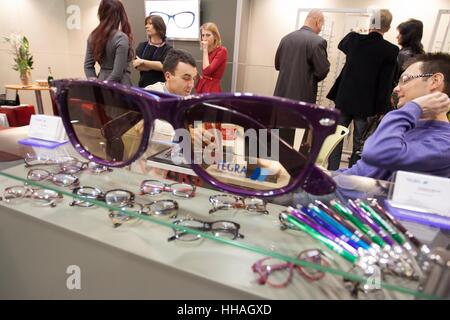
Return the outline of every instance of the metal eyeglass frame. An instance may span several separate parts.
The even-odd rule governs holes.
[[[213,233],[217,231],[221,231],[231,235],[232,236],[231,240],[234,240],[238,238],[243,239],[245,236],[239,233],[240,228],[239,224],[232,221],[226,220],[218,220],[210,222],[205,221],[193,218],[186,218],[173,221],[173,225],[174,224],[178,225],[184,222],[191,221],[197,222],[201,226],[197,227],[192,227],[186,226],[186,230],[195,230],[203,232],[209,232]],[[202,238],[200,234],[191,233],[187,231],[180,231],[176,229],[173,229],[174,235],[168,238],[168,241],[180,240],[181,241],[193,241],[198,240]],[[222,228],[214,229],[213,225],[218,223],[229,224],[233,226],[233,228]],[[192,238],[187,238],[186,235],[196,236]]]
[[[3,193],[3,197],[0,197],[0,200],[10,203],[16,200],[27,198],[31,199],[36,203],[42,204],[40,205],[45,206],[55,207],[57,202],[63,198],[62,194],[53,190],[36,188],[25,185],[18,185],[5,188]],[[9,197],[8,192],[14,189],[22,190],[20,196],[16,196],[12,198]]]
[[[400,76],[398,83],[399,86],[402,86],[409,82],[410,80],[418,78],[429,77],[433,76],[433,74],[431,73],[422,73],[424,74],[410,75],[404,75]]]
[[[200,117],[194,112],[201,112],[193,107],[202,104],[202,110],[208,109],[212,114],[205,115],[204,110],[200,115],[214,117],[212,121],[217,122],[217,118],[226,114],[227,120],[245,124],[245,128],[260,128],[270,129],[274,122],[274,113],[279,121],[285,128],[296,128],[301,127],[306,123],[310,126],[314,133],[309,154],[305,156],[283,141],[279,139],[279,161],[289,172],[290,179],[288,184],[277,189],[269,190],[252,190],[222,182],[208,173],[200,165],[195,163],[193,152],[189,161],[193,170],[199,177],[215,187],[227,192],[247,196],[272,197],[292,191],[300,187],[309,193],[317,195],[328,194],[335,190],[335,184],[332,178],[313,164],[327,135],[334,134],[340,111],[307,103],[276,97],[266,97],[244,93],[227,93],[195,95],[183,97],[163,93],[151,92],[139,88],[106,81],[102,82],[94,80],[54,80],[51,95],[57,106],[69,139],[76,150],[87,159],[111,167],[123,167],[139,159],[148,147],[148,141],[153,131],[153,120],[158,119],[164,120],[170,123],[174,129],[188,129],[189,121],[194,117]],[[80,142],[74,130],[69,111],[69,93],[72,88],[77,92],[93,92],[93,96],[103,97],[103,93],[114,94],[117,102],[124,101],[121,107],[138,112],[144,121],[142,138],[139,147],[135,153],[127,159],[122,161],[111,161],[98,157],[91,153]],[[111,123],[107,128],[103,127],[103,131],[113,131],[117,129],[117,123]],[[122,117],[119,121],[129,121],[128,117]]]
[[[42,181],[46,180],[50,181],[54,184],[61,187],[78,186],[79,184],[79,178],[71,174],[65,173],[53,173],[47,170],[43,169],[36,168],[29,170],[27,176],[27,180],[34,181]],[[32,176],[37,174],[36,178]],[[36,173],[41,172],[41,175]],[[37,178],[38,175],[41,178]]]
[[[195,196],[196,186],[192,184],[188,184],[184,183],[176,182],[169,184],[164,183],[158,180],[151,179],[145,180],[141,182],[140,189],[140,195],[155,195],[160,194],[164,192],[168,192],[172,193],[172,195],[183,198],[191,198]],[[172,187],[176,185],[184,185],[189,192],[181,192],[181,194],[177,192],[179,190]],[[150,191],[145,191],[146,187],[152,190]],[[156,185],[152,185],[153,182]]]
[[[78,195],[76,196],[82,197],[87,200],[74,199],[69,205],[72,206],[88,207],[92,207],[96,204],[88,201],[91,200],[100,201],[104,202],[109,205],[116,205],[116,204],[120,207],[126,206],[134,203],[135,195],[133,192],[123,189],[112,189],[104,192],[98,188],[89,186],[80,186],[72,189],[72,193]],[[108,194],[112,193],[114,192],[123,192],[129,195],[127,200],[119,203],[108,201]],[[80,193],[80,189],[82,192],[84,189],[93,191],[89,194],[85,193]]]
[[[244,197],[227,194],[216,194],[218,195],[213,195],[209,197],[209,201],[213,208],[209,210],[210,214],[220,210],[243,209],[250,212],[255,212],[268,215],[269,213],[266,207],[267,205],[267,201],[263,199],[255,197]],[[224,198],[228,198],[234,201],[233,203],[229,202],[221,202],[217,199],[221,197]],[[253,203],[247,204],[246,200],[261,202],[261,204]]]

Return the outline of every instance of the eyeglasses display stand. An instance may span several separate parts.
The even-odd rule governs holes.
[[[28,169],[21,164],[0,171],[0,192],[9,187],[27,182],[33,187],[44,187],[60,192],[64,196],[53,206],[42,206],[34,199],[25,197],[12,202],[0,201],[0,299],[238,299],[354,299],[342,278],[359,275],[351,272],[352,265],[312,238],[306,233],[295,230],[281,230],[278,216],[286,207],[270,203],[266,204],[269,214],[257,214],[240,209],[218,210],[210,215],[209,197],[223,192],[200,187],[196,189],[194,197],[186,199],[175,197],[168,191],[155,195],[139,195],[140,182],[153,177],[128,170],[115,168],[110,172],[95,174],[87,171],[79,174],[80,186],[92,186],[104,191],[117,189],[128,190],[136,195],[136,202],[145,203],[161,199],[172,199],[178,203],[177,219],[192,219],[211,222],[221,220],[232,221],[240,225],[239,233],[244,235],[233,240],[199,232],[203,237],[195,241],[168,241],[174,234],[172,219],[168,217],[140,215],[131,209],[126,208],[132,217],[118,227],[114,227],[108,214],[108,205],[96,201],[93,207],[70,206],[74,195],[70,189],[53,184],[49,181],[26,181]],[[285,288],[274,288],[258,283],[258,278],[252,270],[252,265],[266,256],[274,258],[295,260],[299,253],[315,249],[325,251],[331,262],[325,270],[325,276],[317,281],[311,281],[296,273]],[[360,295],[359,299],[400,299],[431,298],[417,291],[418,282],[387,275],[382,280],[382,290],[378,290],[377,295]],[[76,155],[70,145],[66,145],[55,151],[62,155]],[[28,149],[24,146],[14,151],[23,153],[46,151],[41,149]],[[171,180],[158,180],[170,184]],[[4,146],[14,146],[6,141]]]

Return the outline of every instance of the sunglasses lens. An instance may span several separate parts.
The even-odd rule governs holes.
[[[141,144],[143,135],[143,118],[139,107],[133,99],[118,91],[114,91],[107,88],[81,84],[69,87],[68,94],[68,109],[69,119],[80,144],[88,151],[98,158],[113,162],[121,162],[126,161],[135,156]]]
[[[242,99],[243,100],[212,101],[194,106],[186,111],[186,127],[190,130],[193,146],[190,160],[208,175],[222,183],[241,190],[252,191],[268,191],[281,189],[289,185],[303,174],[308,164],[312,145],[313,130],[309,122],[294,109],[276,105],[272,102],[258,102]]]

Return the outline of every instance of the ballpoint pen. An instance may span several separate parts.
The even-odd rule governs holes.
[[[408,238],[411,243],[415,245],[418,249],[422,247],[423,245],[421,241],[420,241],[408,230],[394,217],[378,203],[376,199],[370,199],[369,201],[369,205],[381,215],[383,216],[393,225]]]
[[[379,246],[376,244],[368,237],[350,223],[349,220],[346,220],[335,212],[330,208],[322,202],[319,200],[315,200],[315,205],[319,207],[322,211],[326,212],[329,216],[333,218],[350,231],[357,236],[363,241],[369,244],[373,247],[378,250]]]
[[[376,223],[362,208],[358,207],[354,201],[350,199],[348,201],[348,206],[353,212],[357,217],[369,225],[385,242],[391,246],[395,245],[395,241],[378,225]]]
[[[302,207],[298,209],[302,213],[309,219],[315,223],[321,226],[343,241],[351,246],[355,249],[357,250],[361,247],[333,226],[332,226],[323,220],[315,213],[306,207]]]
[[[344,206],[337,200],[331,200],[330,205],[341,215],[346,219],[350,221],[357,227],[373,241],[381,247],[384,247],[386,244],[383,239],[379,236],[367,225],[362,221],[355,216],[354,216],[352,212]]]
[[[353,263],[357,262],[358,257],[352,254],[333,241],[324,236],[303,222],[305,220],[299,220],[302,218],[291,216],[293,215],[287,215],[286,220],[292,224],[299,229],[307,233],[314,238],[318,240],[337,253],[345,259]],[[289,206],[288,211],[290,212],[294,212],[297,210]]]
[[[338,222],[331,217],[325,212],[318,207],[311,204],[307,207],[315,213],[323,220],[334,227],[341,232],[351,240],[361,247],[365,250],[369,250],[371,249],[370,245],[365,242],[359,238],[356,234],[353,233]]]
[[[390,235],[398,244],[402,245],[405,243],[405,239],[386,221],[365,202],[359,199],[358,198],[355,202],[357,206],[358,206],[364,210],[369,214],[371,218],[376,221],[376,223],[386,230]]]

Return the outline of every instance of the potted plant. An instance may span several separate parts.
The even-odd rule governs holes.
[[[30,52],[29,47],[29,43],[28,39],[24,36],[16,34],[12,34],[8,37],[4,37],[5,41],[9,43],[11,47],[10,53],[14,56],[14,60],[15,64],[12,66],[14,70],[19,71],[21,81],[23,85],[29,85],[31,80],[31,71],[33,68],[33,57]]]

